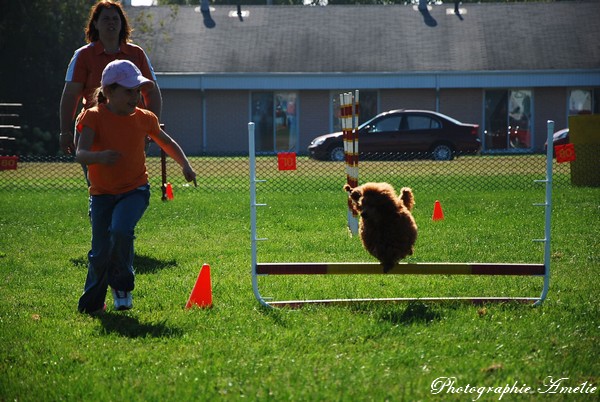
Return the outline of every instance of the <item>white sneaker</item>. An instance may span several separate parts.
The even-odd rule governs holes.
[[[128,310],[133,307],[132,298],[132,294],[131,292],[116,290],[111,288],[112,295],[114,300],[114,305],[115,309],[120,311],[124,310]]]

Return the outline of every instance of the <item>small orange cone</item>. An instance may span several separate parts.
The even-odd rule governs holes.
[[[212,291],[210,273],[210,266],[204,263],[200,271],[195,285],[186,304],[185,308],[188,309],[195,305],[204,308],[212,307]]]
[[[434,205],[434,209],[433,213],[432,220],[436,221],[438,220],[442,220],[444,219],[444,215],[442,210],[441,203],[437,200],[436,200]]]
[[[166,198],[169,200],[173,200],[174,197],[173,192],[172,186],[170,182],[169,181],[166,185]]]

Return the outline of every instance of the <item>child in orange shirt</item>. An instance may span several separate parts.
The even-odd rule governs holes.
[[[132,62],[125,60],[117,60],[108,64],[103,71],[100,89],[97,94],[98,105],[84,111],[78,125],[81,136],[77,147],[76,162],[88,165],[88,170],[92,232],[92,244],[88,256],[88,272],[83,293],[79,300],[78,310],[83,313],[95,313],[104,310],[107,290],[111,287],[115,307],[118,311],[133,308],[131,292],[134,288],[134,272],[133,267],[135,227],[148,206],[150,191],[145,163],[145,139],[148,135],[170,156],[181,166],[185,180],[196,182],[196,174],[179,145],[160,128],[158,119],[152,112],[137,107],[141,94],[141,86],[155,84],[144,76]]]

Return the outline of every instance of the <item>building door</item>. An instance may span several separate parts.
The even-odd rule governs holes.
[[[253,92],[251,96],[252,114],[251,118],[255,125],[255,138],[256,150],[259,152],[298,152],[298,146],[297,103],[297,92]]]
[[[531,151],[533,147],[531,132],[532,132],[532,91],[528,90],[489,90],[485,92],[485,124],[483,150],[488,151],[516,152],[523,151]]]
[[[296,114],[296,108],[297,96],[295,92],[277,92],[274,94],[275,98],[275,152],[298,152],[298,136]]]

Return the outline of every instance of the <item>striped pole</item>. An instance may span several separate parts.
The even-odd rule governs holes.
[[[351,92],[340,94],[340,121],[342,128],[345,159],[345,167],[347,182],[348,185],[353,188],[358,186],[358,132],[359,110],[359,92],[357,89],[354,94]],[[358,232],[358,217],[352,207],[351,200],[348,198],[348,205],[347,220],[350,233],[355,236]]]

